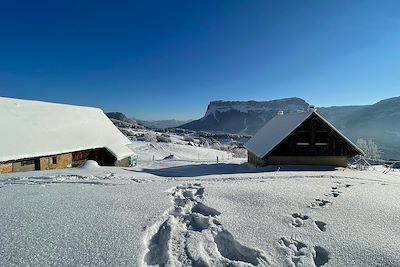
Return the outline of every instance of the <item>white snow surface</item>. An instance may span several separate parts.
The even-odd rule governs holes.
[[[186,161],[211,162],[216,162],[217,156],[221,160],[226,160],[232,157],[231,153],[227,152],[204,147],[201,147],[186,145],[179,143],[152,143],[141,141],[134,141],[129,147],[135,151],[139,161],[143,160],[147,164],[152,163],[153,156],[156,162],[153,162],[156,166],[160,166],[160,160],[172,154],[178,159],[182,161]]]
[[[273,166],[266,168],[255,168],[244,163],[245,159],[226,158],[217,165],[213,158],[224,153],[217,150],[167,143],[157,143],[133,142],[132,147],[138,150],[139,166],[131,168],[103,167],[20,173],[0,175],[0,266],[285,266],[400,266],[400,229],[397,225],[400,220],[400,206],[397,199],[400,194],[400,172],[396,170],[383,175],[384,167],[363,171],[348,169],[323,169],[315,167],[288,166],[279,170]],[[162,160],[166,155],[176,155],[177,160]]]
[[[18,99],[0,97],[0,125],[3,126],[0,132],[0,145],[1,149],[0,158],[0,162],[18,159],[52,155],[94,148],[107,148],[118,160],[134,154],[126,145],[131,143],[113,124],[101,110],[97,108],[86,107]]]

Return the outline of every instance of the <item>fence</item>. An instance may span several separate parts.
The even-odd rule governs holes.
[[[386,174],[387,173],[394,169],[395,166],[400,165],[400,160],[391,160],[373,159],[362,156],[358,156],[358,158],[355,158],[355,162],[353,164],[357,166],[357,168],[362,169],[366,169],[375,165],[382,165],[386,167],[386,169],[382,172]]]

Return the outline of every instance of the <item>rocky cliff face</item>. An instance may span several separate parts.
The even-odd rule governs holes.
[[[267,122],[281,110],[285,113],[299,112],[306,111],[309,104],[301,98],[287,98],[275,100],[259,102],[257,101],[212,101],[208,106],[206,113],[203,118],[191,122],[180,126],[182,128],[199,131],[225,132],[239,134],[254,134]]]

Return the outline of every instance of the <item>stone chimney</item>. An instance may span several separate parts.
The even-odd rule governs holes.
[[[310,105],[308,108],[308,112],[313,113],[311,112],[316,112],[317,110],[315,106],[314,105]]]
[[[284,115],[284,112],[281,110],[280,109],[277,113],[278,116],[280,116]]]

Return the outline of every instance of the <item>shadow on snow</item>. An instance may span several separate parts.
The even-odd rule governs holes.
[[[236,164],[220,163],[218,164],[195,164],[162,168],[158,169],[154,169],[144,168],[140,171],[129,169],[124,169],[126,170],[136,172],[143,172],[159,176],[166,177],[191,177],[211,175],[234,174],[252,173],[256,173],[284,171],[335,171],[337,167],[329,166],[310,166],[302,165],[294,166],[296,165],[279,166],[273,166],[263,167],[257,168],[248,164]]]

